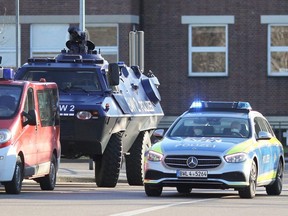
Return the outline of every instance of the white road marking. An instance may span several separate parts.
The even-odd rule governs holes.
[[[171,207],[173,206],[182,205],[192,204],[202,202],[214,200],[217,200],[214,198],[209,198],[211,199],[206,199],[190,201],[186,202],[173,203],[164,205],[157,206],[146,208],[141,209],[137,210],[129,211],[115,214],[109,215],[112,216],[132,216],[141,214],[158,210]]]

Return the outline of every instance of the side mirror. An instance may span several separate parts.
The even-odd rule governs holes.
[[[258,139],[256,140],[268,140],[272,138],[273,136],[272,137],[271,133],[264,131],[260,131],[258,134]]]
[[[110,63],[108,66],[108,77],[109,83],[111,86],[115,86],[119,85],[120,76],[119,73],[119,67],[117,63]]]
[[[151,137],[152,144],[156,143],[157,142],[163,138],[165,133],[165,130],[163,129],[156,129],[153,133]]]
[[[36,124],[36,112],[33,108],[33,110],[29,110],[28,113],[27,113],[23,111],[22,113],[22,117],[23,116],[28,120],[24,121],[23,122],[23,127],[27,125],[30,125],[35,126]]]

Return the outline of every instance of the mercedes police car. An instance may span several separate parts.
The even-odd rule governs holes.
[[[283,146],[275,136],[271,127],[265,117],[260,113],[253,110],[248,102],[228,102],[206,101],[197,101],[192,103],[190,109],[184,113],[173,123],[164,136],[162,140],[155,144],[146,152],[145,159],[145,178],[144,185],[147,196],[160,196],[162,192],[163,187],[175,187],[179,193],[190,193],[192,188],[221,189],[226,189],[233,188],[238,191],[240,198],[254,198],[257,186],[264,186],[268,195],[280,195],[282,187],[284,164],[284,157]]]

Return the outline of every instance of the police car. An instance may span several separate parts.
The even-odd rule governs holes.
[[[175,187],[179,193],[190,193],[192,188],[223,189],[227,189],[232,188],[238,191],[240,198],[251,198],[255,197],[256,187],[260,186],[264,186],[268,195],[280,195],[282,188],[284,165],[284,157],[283,146],[276,137],[271,127],[265,117],[260,113],[253,110],[248,102],[195,101],[188,110],[179,117],[171,126],[166,133],[162,140],[153,145],[146,153],[145,158],[145,176],[144,185],[147,196],[160,196],[162,192],[163,187]]]

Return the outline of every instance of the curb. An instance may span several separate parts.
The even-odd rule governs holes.
[[[96,185],[95,179],[92,177],[75,176],[66,176],[58,175],[56,181],[60,183],[66,182],[70,182],[85,183],[95,183]],[[123,179],[119,177],[118,181],[116,182],[119,183],[127,183],[127,180],[125,179]]]
[[[58,174],[56,182],[62,183],[65,182],[70,182],[85,183],[90,183],[94,182],[95,184],[95,180],[94,178],[84,177],[76,176],[78,177],[70,176],[59,176]]]

